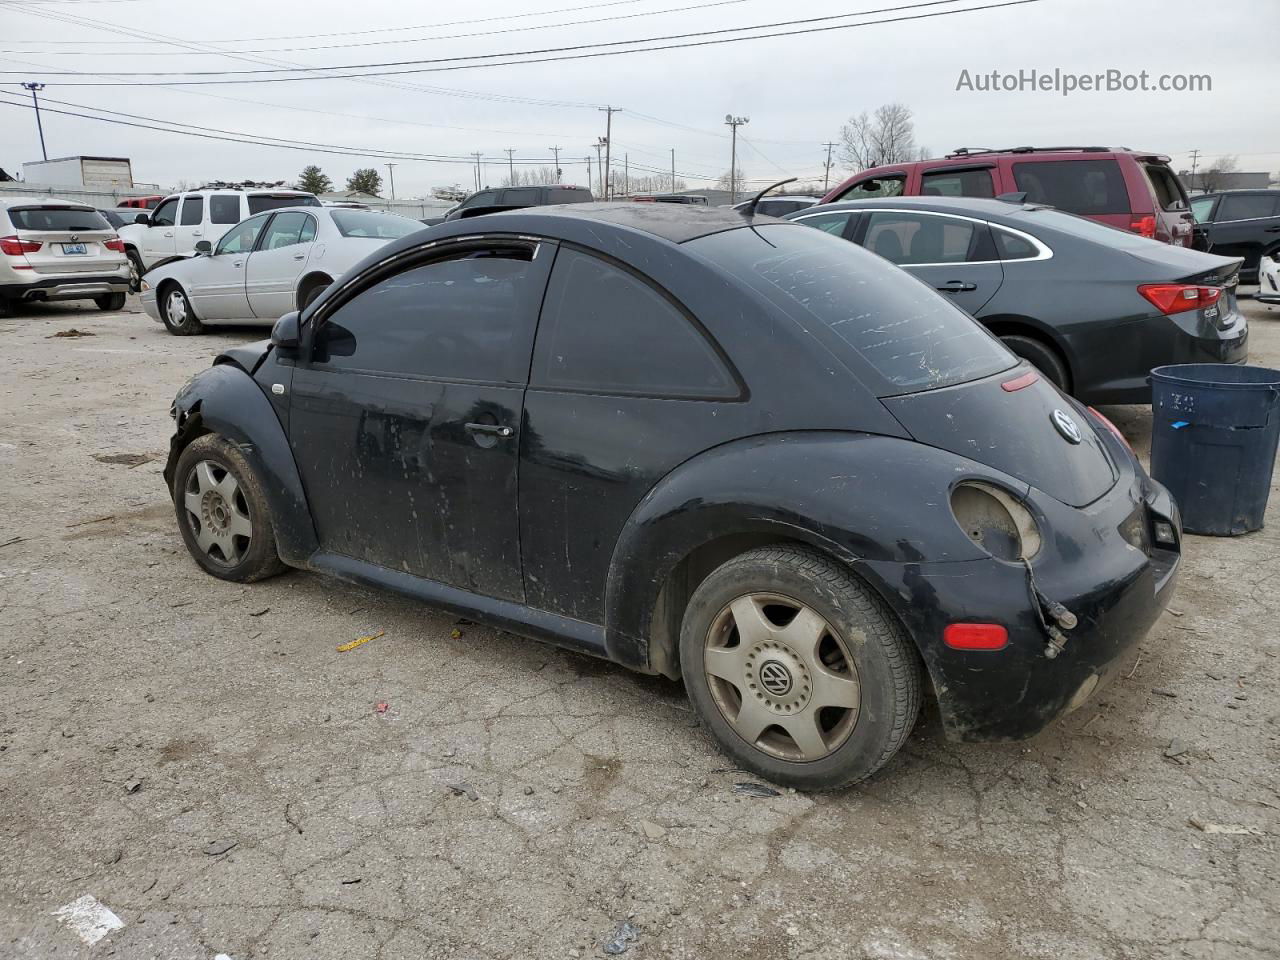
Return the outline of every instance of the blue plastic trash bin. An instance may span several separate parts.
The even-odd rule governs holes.
[[[1184,529],[1192,533],[1222,536],[1240,534],[1262,529],[1280,431],[1280,371],[1254,366],[1218,364],[1186,364],[1158,367],[1151,372],[1153,421],[1151,475],[1169,489],[1180,508]]]

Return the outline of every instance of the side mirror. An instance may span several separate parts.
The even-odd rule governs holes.
[[[300,344],[299,312],[293,311],[282,316],[273,327],[270,340],[273,346],[284,355],[295,356]]]
[[[209,255],[212,251],[212,245],[210,241],[205,240],[201,240],[196,243],[194,248],[196,253],[200,255]]]
[[[149,225],[150,221],[149,214],[145,213],[138,213],[135,217],[133,222],[136,224]]]

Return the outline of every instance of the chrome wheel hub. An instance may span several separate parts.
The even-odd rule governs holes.
[[[843,637],[813,608],[792,598],[773,593],[751,593],[732,601],[715,617],[704,641],[704,666],[707,683],[715,704],[730,727],[753,747],[779,759],[806,762],[823,759],[843,744],[856,726],[860,709],[860,686],[856,664]]]
[[[216,562],[230,566],[240,563],[250,546],[252,537],[252,524],[246,499],[234,475],[222,465],[212,461],[200,461],[189,471],[184,484],[183,504],[188,525],[198,548]]]

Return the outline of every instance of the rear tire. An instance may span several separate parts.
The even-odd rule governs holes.
[[[205,571],[218,578],[236,582],[251,582],[276,575],[287,569],[278,556],[269,506],[260,481],[238,447],[218,434],[205,434],[192,441],[179,456],[172,494],[181,535],[192,557]]]
[[[204,329],[203,324],[196,318],[186,294],[176,283],[159,290],[157,296],[158,306],[164,323],[169,332],[176,336],[188,336],[202,333]]]
[[[1007,335],[1000,338],[1005,345],[1016,355],[1028,361],[1044,376],[1065,393],[1071,393],[1069,374],[1064,363],[1054,348],[1034,338],[1018,335]]]
[[[324,282],[314,281],[301,291],[298,300],[298,311],[304,310],[322,294],[333,281]]]
[[[100,296],[94,298],[94,302],[99,309],[103,311],[119,311],[126,305],[126,294],[122,293],[114,293]]]
[[[697,587],[684,613],[680,641],[681,665],[688,698],[725,751],[741,766],[775,782],[804,789],[836,789],[869,777],[890,760],[906,740],[919,714],[922,681],[919,656],[904,629],[880,599],[844,566],[811,549],[792,544],[751,549],[717,568]]]
[[[140,291],[141,287],[141,279],[145,271],[145,267],[137,251],[132,248],[127,248],[126,253],[130,268],[130,279],[129,281],[130,291],[136,293]]]

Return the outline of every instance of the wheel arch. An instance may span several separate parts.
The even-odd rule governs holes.
[[[980,322],[995,336],[1018,335],[1033,339],[1054,352],[1066,371],[1070,385],[1076,382],[1076,372],[1066,350],[1062,339],[1057,332],[1037,319],[1028,316],[1015,314],[1000,314],[982,318]]]
[[[205,318],[200,314],[190,294],[180,280],[172,276],[161,278],[155,285],[157,310],[164,320],[164,297],[176,286],[185,296],[190,310],[197,320],[203,322]]]
[[[317,269],[306,272],[295,287],[295,309],[301,310],[303,301],[307,293],[316,286],[329,286],[334,282],[334,278],[326,271]]]

